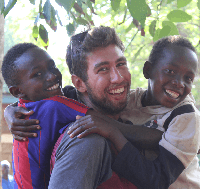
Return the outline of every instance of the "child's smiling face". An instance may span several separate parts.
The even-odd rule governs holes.
[[[188,48],[179,46],[174,46],[170,48],[165,48],[163,52],[164,56],[161,57],[155,65],[151,65],[151,69],[149,79],[148,87],[148,91],[145,98],[149,100],[148,105],[162,105],[171,108],[178,104],[180,102],[184,100],[187,95],[191,92],[193,80],[197,71],[198,62],[197,55],[193,51]]]
[[[22,94],[22,99],[34,101],[36,101],[51,97],[57,95],[62,95],[62,87],[61,89],[62,76],[59,70],[57,69],[53,60],[45,51],[37,47],[35,47],[27,51],[23,54],[16,60],[16,64],[18,69],[18,75],[20,82],[19,86],[18,86],[20,91]]]

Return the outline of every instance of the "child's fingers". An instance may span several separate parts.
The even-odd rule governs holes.
[[[82,125],[78,127],[72,129],[70,128],[67,133],[68,134],[69,134],[72,139],[73,137],[78,135],[86,130],[91,129],[91,126],[87,124],[83,125]]]
[[[77,120],[83,117],[84,116],[77,115],[76,117],[76,121]]]
[[[77,135],[77,138],[81,139],[82,138],[87,136],[91,134],[94,134],[95,133],[94,128],[89,128],[91,129],[88,129]]]
[[[88,126],[91,125],[89,120],[87,119],[78,119],[80,120],[76,120],[76,122],[75,122],[71,125],[70,126],[68,130],[69,130],[68,133],[70,134],[71,133],[76,129],[83,126],[84,124],[84,126]]]
[[[27,138],[37,137],[37,133],[23,132],[17,131],[13,131],[12,133],[15,139],[16,138],[22,138],[20,137],[24,138],[29,137]]]

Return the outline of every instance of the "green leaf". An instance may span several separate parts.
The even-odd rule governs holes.
[[[42,11],[42,0],[40,0],[39,9],[39,13],[43,12]]]
[[[121,0],[111,0],[111,6],[112,8],[115,12],[119,9]]]
[[[93,10],[93,8],[92,4],[90,0],[86,0],[86,3],[88,7],[92,10]]]
[[[170,12],[167,16],[168,19],[173,22],[186,22],[192,19],[192,16],[181,10],[174,10]]]
[[[193,0],[177,0],[177,8],[180,8],[185,6],[191,2]]]
[[[159,27],[155,32],[155,34],[153,38],[154,43],[155,42],[159,39],[161,39],[159,37],[161,29]]]
[[[14,6],[16,4],[17,0],[9,0],[9,1],[5,8],[4,9],[4,13],[3,11],[4,17],[5,18],[8,13]]]
[[[179,32],[176,26],[173,22],[169,21],[163,21],[162,24],[163,28],[165,26],[169,26],[170,28],[170,33],[167,35],[179,35]]]
[[[50,26],[55,32],[57,29],[57,24],[56,15],[56,11],[52,5],[51,6],[51,17]]]
[[[200,0],[197,1],[197,6],[200,11]]]
[[[45,27],[41,24],[40,23],[39,30],[39,35],[44,43],[43,46],[46,46],[48,43],[48,33]]]
[[[39,30],[37,26],[36,25],[33,27],[32,34],[33,38],[37,41],[38,36],[39,32]]]
[[[147,4],[147,16],[150,16],[151,14],[151,10],[149,6]]]
[[[150,25],[149,28],[149,32],[152,37],[154,37],[156,25],[156,20],[153,20]]]
[[[0,7],[1,15],[3,13],[4,9],[4,0],[0,0]]]
[[[144,28],[146,19],[148,12],[148,7],[145,1],[146,0],[127,0],[127,6],[130,12],[132,17],[137,20],[141,23],[142,28]]]
[[[66,27],[68,35],[69,36],[73,35],[75,30],[75,28],[73,24],[71,23],[69,23]]]
[[[159,35],[159,39],[164,37],[169,36],[170,30],[171,32],[171,27],[167,25],[163,27],[160,31]]]
[[[176,0],[167,0],[167,4],[169,4],[174,1]]]
[[[81,7],[82,9],[82,0],[77,0],[77,2],[80,8]]]
[[[35,0],[29,0],[31,4],[35,5]]]
[[[78,23],[76,24],[83,25],[87,26],[88,25],[88,21],[82,18],[77,18],[76,22]]]
[[[73,6],[75,2],[75,0],[56,0],[57,3],[65,8],[67,12],[69,12]]]
[[[51,5],[50,0],[46,0],[46,1],[43,8],[44,15],[47,22],[48,24],[50,22],[51,18]]]

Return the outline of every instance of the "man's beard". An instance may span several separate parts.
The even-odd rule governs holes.
[[[130,88],[128,85],[128,89],[126,101],[121,102],[116,105],[111,101],[108,99],[104,97],[102,98],[97,97],[93,92],[89,85],[87,83],[87,88],[88,96],[90,100],[98,109],[100,111],[104,114],[111,115],[115,115],[119,114],[122,110],[124,110],[128,103],[128,102],[130,95]]]

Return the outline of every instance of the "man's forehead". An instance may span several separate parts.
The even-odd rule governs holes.
[[[110,45],[108,46],[103,48],[103,47],[95,49],[95,50],[89,53],[88,52],[87,58],[88,62],[93,64],[97,64],[101,62],[109,62],[114,61],[114,62],[118,60],[119,58],[124,57],[124,55],[122,51],[118,46],[114,45]]]

